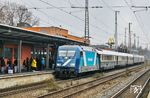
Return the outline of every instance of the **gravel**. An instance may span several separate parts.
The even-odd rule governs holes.
[[[94,91],[91,92],[92,96],[93,97],[89,96],[84,96],[86,97],[84,98],[89,97],[93,98],[95,95],[95,98],[100,98],[100,97],[104,98],[108,98],[109,95],[113,94],[113,92],[117,91],[127,83],[135,77],[123,77],[119,79],[118,80],[114,80],[110,82],[109,82],[102,86],[97,88],[96,90],[98,91],[93,95],[93,92],[96,92]],[[85,83],[85,82],[93,80],[95,78],[103,76],[107,76],[112,74],[117,73],[126,69],[119,69],[121,70],[117,70],[109,72],[97,73],[94,75],[92,76],[94,77],[82,78],[84,79],[75,80],[67,82],[63,82],[63,83],[56,84],[56,81],[54,85],[58,87],[59,89],[71,86],[72,85],[76,85],[80,83]],[[48,86],[48,87],[43,88],[34,90],[21,93],[8,96],[4,97],[5,98],[35,98],[40,95],[47,94],[49,92],[55,91],[58,90],[51,87]],[[125,80],[125,78],[130,78],[125,81],[121,81],[121,80]],[[99,92],[103,92],[103,94],[101,93]],[[112,89],[112,90],[110,89],[111,87]],[[98,95],[96,94],[99,93]],[[133,72],[132,74],[134,74]]]
[[[143,70],[137,73],[132,72],[131,75],[120,81],[115,85],[100,93],[95,96],[95,98],[110,98],[110,97],[121,89],[131,81],[141,74],[145,69],[143,69]]]

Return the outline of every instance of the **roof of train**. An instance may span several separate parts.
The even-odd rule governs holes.
[[[67,48],[65,47],[70,48],[79,48],[81,50],[91,51],[95,51],[99,54],[111,55],[118,56],[123,56],[134,57],[132,56],[136,57],[140,57],[142,58],[145,56],[140,55],[136,55],[132,54],[119,52],[108,50],[103,50],[105,49],[98,50],[92,47],[86,46],[72,45],[64,45],[59,47],[64,48],[62,47]]]
[[[72,45],[62,45],[64,46],[60,46],[60,48],[79,48],[81,50],[91,51],[95,51],[96,50],[92,47],[86,46]]]
[[[97,50],[97,53],[100,54],[110,55],[119,56],[123,56],[134,57],[132,56],[137,57],[144,58],[144,56],[135,54],[132,54],[119,52],[107,50]]]
[[[131,54],[118,52],[114,51],[106,50],[97,50],[97,53],[102,54],[108,55],[121,56],[126,56],[133,57],[133,55]]]

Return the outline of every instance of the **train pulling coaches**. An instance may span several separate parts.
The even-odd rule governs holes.
[[[56,66],[55,70],[56,76],[74,76],[78,76],[78,75],[95,71],[111,69],[113,69],[117,67],[124,67],[136,64],[139,64],[144,63],[144,56],[128,54],[129,53],[124,53],[112,51],[106,50],[98,50],[92,47],[85,46],[71,45],[63,45],[65,46],[61,46],[58,48],[58,52]]]

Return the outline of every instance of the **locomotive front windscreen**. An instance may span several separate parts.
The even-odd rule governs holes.
[[[73,57],[75,55],[75,51],[73,50],[60,50],[58,54],[60,57]]]
[[[75,51],[76,53],[75,49],[69,49],[65,48],[67,49],[62,48],[64,49],[59,49],[58,52],[57,62],[57,66],[61,67],[59,66],[68,67],[74,67],[75,65]]]

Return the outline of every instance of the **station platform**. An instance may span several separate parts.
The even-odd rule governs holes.
[[[147,97],[148,98],[150,98],[150,91]]]
[[[55,71],[51,70],[49,71],[42,71],[28,72],[20,73],[12,74],[8,74],[0,75],[0,89],[4,89],[11,88],[17,86],[21,86],[26,85],[33,84],[41,82],[46,81],[53,79],[53,74],[51,74]]]

